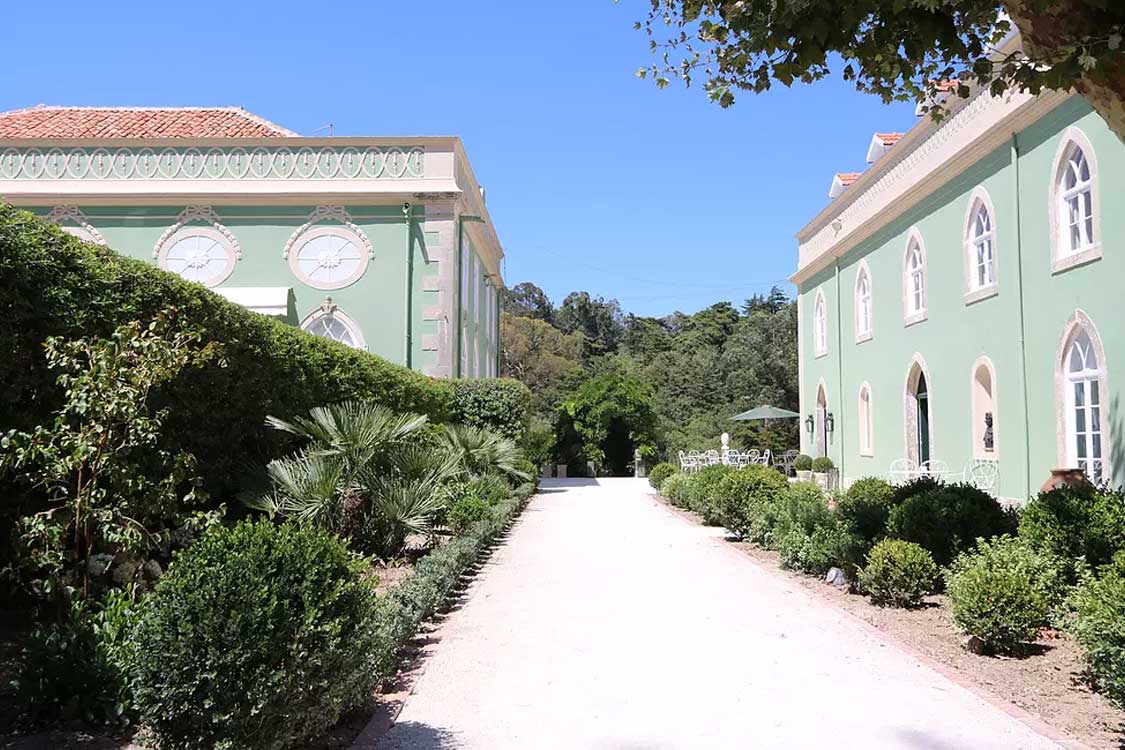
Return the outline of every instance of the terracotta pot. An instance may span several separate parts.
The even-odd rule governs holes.
[[[1041,487],[1041,492],[1048,492],[1059,487],[1068,486],[1092,486],[1083,470],[1079,468],[1055,468],[1051,470],[1051,474]]]

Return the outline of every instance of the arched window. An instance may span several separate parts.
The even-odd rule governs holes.
[[[816,356],[821,356],[827,353],[827,311],[824,296],[822,291],[818,290],[814,308],[814,352]]]
[[[977,188],[970,199],[965,229],[966,281],[969,302],[988,296],[994,291],[997,283],[996,245],[996,235],[994,221],[994,212],[987,192],[982,188]]]
[[[238,256],[226,235],[212,227],[192,226],[183,227],[165,241],[157,254],[160,267],[184,278],[211,287],[218,285],[232,273]]]
[[[926,264],[925,251],[920,235],[916,230],[912,230],[908,240],[904,260],[904,290],[905,318],[907,324],[925,319],[927,308],[926,281]]]
[[[365,349],[365,343],[361,332],[357,324],[334,304],[331,298],[326,298],[322,304],[302,321],[301,328],[307,332],[317,336],[330,339],[356,349]]]
[[[1061,458],[1067,466],[1083,469],[1091,481],[1098,483],[1108,478],[1107,427],[1104,355],[1097,333],[1088,317],[1079,312],[1069,325],[1060,348],[1057,377],[1058,396],[1061,415]]]
[[[997,388],[995,371],[990,360],[986,357],[982,357],[974,363],[971,384],[971,394],[973,457],[980,459],[996,459],[998,455],[997,433],[998,429],[996,399]]]
[[[1098,198],[1096,169],[1092,147],[1081,131],[1070,127],[1064,134],[1056,158],[1051,194],[1052,256],[1052,271],[1059,271],[1100,257],[1101,253],[1098,239]]]
[[[857,276],[855,292],[855,336],[857,343],[871,338],[873,324],[872,287],[870,273],[866,263],[861,263]]]
[[[860,386],[858,412],[859,440],[859,453],[864,456],[873,456],[873,438],[874,440],[872,407],[871,400],[871,390],[869,384],[865,383]]]
[[[363,276],[373,255],[373,248],[369,239],[359,226],[354,223],[343,206],[317,206],[305,222],[289,237],[282,254],[286,258],[294,276],[306,285],[323,290],[335,290],[351,285]]]

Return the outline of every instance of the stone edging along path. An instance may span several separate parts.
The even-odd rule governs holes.
[[[864,629],[884,644],[900,651],[996,708],[1022,723],[1035,732],[1051,740],[1066,750],[1091,750],[1090,746],[1058,729],[1032,713],[978,684],[958,670],[920,651],[915,647],[840,606],[827,597],[822,597],[801,589],[799,594],[809,600],[829,605],[846,619]],[[723,537],[715,536],[710,539],[711,543],[752,564],[767,575],[779,576],[781,571],[764,563],[750,554],[746,548],[735,545]],[[674,506],[653,490],[650,495],[661,509],[670,514],[699,525],[699,518],[694,513]]]

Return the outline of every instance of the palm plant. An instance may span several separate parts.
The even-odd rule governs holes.
[[[444,425],[441,436],[443,442],[451,453],[458,457],[464,474],[471,476],[500,475],[520,481],[527,481],[530,477],[517,466],[522,457],[522,453],[513,441],[492,431],[466,425]]]
[[[446,450],[414,445],[396,453],[390,472],[382,474],[363,473],[360,483],[369,502],[369,511],[362,533],[363,541],[379,555],[398,555],[405,547],[408,534],[429,535],[433,530],[434,519],[447,507],[450,499],[450,483],[459,470],[459,458]]]

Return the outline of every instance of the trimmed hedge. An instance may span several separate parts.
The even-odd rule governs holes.
[[[170,410],[164,431],[168,451],[185,450],[195,455],[209,492],[231,492],[235,478],[247,465],[259,465],[288,451],[284,435],[263,428],[267,413],[287,418],[321,404],[348,399],[370,399],[400,411],[422,413],[439,422],[448,418],[453,401],[453,387],[368,354],[303,332],[294,327],[247,310],[206,289],[143,261],[126,258],[102,247],[81,242],[53,224],[0,203],[0,353],[0,424],[25,430],[47,422],[61,404],[61,395],[42,355],[46,337],[109,336],[118,325],[137,320],[146,321],[165,308],[176,308],[183,327],[201,331],[205,341],[221,341],[226,365],[188,370],[154,397],[154,406]]]
[[[491,379],[466,379],[452,382],[453,393],[450,419],[454,422],[492,430],[521,445],[530,426],[531,416],[531,393],[527,386],[517,380],[506,378]]]
[[[1019,524],[1019,537],[1041,552],[1068,560],[1075,568],[1080,567],[1080,561],[1093,568],[1099,568],[1111,562],[1117,552],[1125,548],[1125,499],[1122,494],[1088,487],[1065,486],[1037,495],[1023,510]],[[1077,579],[1076,569],[1070,576]]]
[[[991,495],[968,484],[938,485],[909,497],[890,510],[887,526],[887,536],[917,543],[930,552],[938,566],[946,566],[961,552],[971,549],[976,540],[1014,532],[1017,524],[1017,515],[1004,509]]]
[[[1093,685],[1120,707],[1125,707],[1125,597],[1125,569],[1119,564],[1105,571],[1101,578],[1089,578],[1074,592],[1072,600],[1076,612],[1070,631],[1082,647]]]
[[[789,490],[789,483],[778,471],[766,466],[751,464],[725,476],[717,488],[715,500],[720,521],[730,530],[741,535],[749,541],[767,546],[771,543],[773,532],[785,498]]]
[[[919,605],[924,596],[932,592],[939,572],[929,552],[916,544],[900,540],[883,540],[875,545],[868,555],[866,564],[859,572],[859,581],[862,588],[876,604],[907,608]]]
[[[650,486],[659,491],[660,491],[665,479],[679,472],[679,468],[675,464],[666,462],[655,465],[649,472],[648,479]]]

